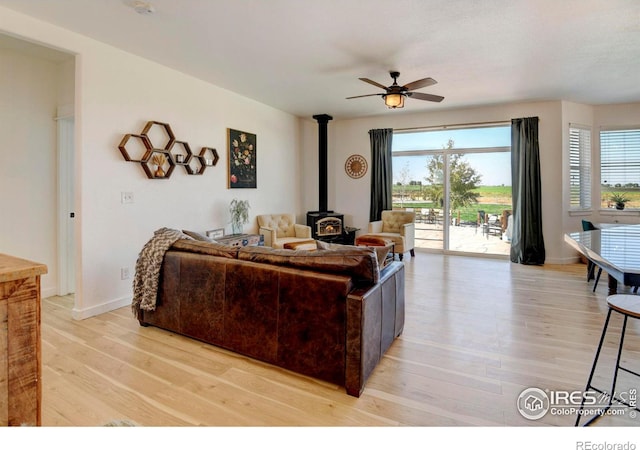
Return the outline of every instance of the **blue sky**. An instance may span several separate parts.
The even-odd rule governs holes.
[[[454,148],[481,148],[511,146],[511,136],[510,125],[498,127],[471,128],[417,132],[413,133],[395,133],[393,137],[393,150],[440,150],[446,146],[449,139],[454,139]],[[485,154],[471,153],[466,154],[465,158],[482,176],[482,185],[511,185],[510,160],[511,156],[510,152],[494,152]],[[403,168],[407,168],[411,180],[424,182],[426,174],[427,156],[419,156],[417,157],[394,157],[393,163],[394,177],[394,182],[397,181],[398,175]]]

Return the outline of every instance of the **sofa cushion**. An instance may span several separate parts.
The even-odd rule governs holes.
[[[379,269],[384,268],[391,259],[387,257],[393,246],[391,241],[389,241],[389,244],[383,242],[383,246],[362,244],[364,245],[356,245],[355,248],[362,248],[364,247],[372,249],[376,255]],[[317,239],[316,244],[318,249],[333,250],[347,247],[354,248],[354,246],[339,244],[329,243],[318,240]]]
[[[374,251],[365,247],[344,246],[340,248],[320,250],[298,250],[294,251],[283,249],[275,249],[254,246],[256,247],[243,247],[239,249],[238,259],[243,260],[317,271],[321,272],[342,274],[351,276],[356,283],[376,284],[379,279],[379,269],[376,255]]]
[[[171,249],[174,250],[184,251],[206,255],[217,256],[233,259],[237,259],[239,248],[210,241],[203,241],[187,239],[180,239],[172,245]]]

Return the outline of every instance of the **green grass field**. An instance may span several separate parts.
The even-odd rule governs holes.
[[[483,210],[489,214],[501,215],[503,210],[512,208],[512,199],[511,186],[482,186],[474,190],[479,193],[478,203],[459,210],[460,216],[462,222],[476,222],[478,210]],[[393,185],[393,206],[397,208],[407,207],[414,208],[438,208],[440,207],[422,196],[422,186],[417,185],[401,186]],[[594,209],[600,207],[604,208],[613,207],[609,199],[612,193],[624,193],[629,199],[625,208],[640,208],[640,188],[602,187],[601,189],[601,198],[594,200],[593,205]]]

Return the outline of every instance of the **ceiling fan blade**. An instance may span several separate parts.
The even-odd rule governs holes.
[[[366,94],[368,95],[363,95],[348,97],[345,99],[350,99],[357,98],[373,96],[377,96],[386,95],[384,94]]]
[[[436,102],[441,102],[444,98],[445,97],[430,94],[414,92],[408,92],[406,95],[412,98],[429,101]]]
[[[387,87],[381,84],[367,78],[359,78],[360,80],[378,87],[385,90],[386,92],[387,88]]]
[[[421,79],[407,84],[403,87],[410,91],[411,90],[419,89],[425,87],[433,85],[437,83],[437,81],[432,78],[428,77],[428,78]]]

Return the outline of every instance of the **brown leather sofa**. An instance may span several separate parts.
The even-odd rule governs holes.
[[[192,240],[179,240],[164,254],[155,311],[138,310],[137,315],[142,326],[153,325],[303,374],[343,386],[349,395],[360,396],[367,380],[385,352],[402,332],[404,324],[404,265],[400,262],[392,262],[379,271],[375,253],[369,248],[346,246],[342,249],[320,250],[286,250],[257,247],[236,248]]]

